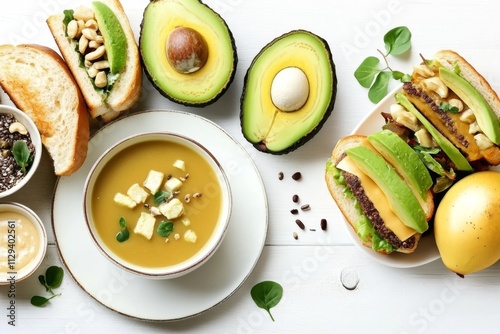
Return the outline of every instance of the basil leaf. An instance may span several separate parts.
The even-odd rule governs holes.
[[[126,229],[119,231],[116,236],[116,240],[119,242],[123,242],[127,240],[128,240],[130,235],[128,230]]]
[[[373,103],[377,103],[381,100],[387,95],[388,91],[388,89],[389,81],[391,77],[391,73],[389,72],[381,72],[376,76],[375,81],[368,91],[368,96],[371,102]]]
[[[46,270],[45,277],[46,282],[48,287],[53,288],[57,288],[61,285],[64,274],[63,270],[61,267],[55,266],[51,266]]]
[[[21,140],[19,140],[14,142],[12,150],[12,153],[16,162],[21,168],[24,174],[26,174],[27,163],[29,159],[30,155],[30,152],[27,145],[25,141]]]
[[[159,205],[163,203],[169,198],[171,194],[169,192],[162,190],[158,190],[153,196],[153,200],[156,205]]]
[[[361,86],[365,88],[369,88],[371,86],[375,76],[381,71],[378,67],[380,60],[376,57],[371,56],[366,58],[355,71],[354,74],[355,77]]]
[[[172,233],[174,225],[172,222],[168,221],[162,221],[159,225],[157,229],[157,233],[161,236],[163,237],[167,237]]]
[[[250,293],[252,298],[257,306],[267,311],[272,320],[275,321],[270,311],[270,309],[277,305],[281,299],[283,294],[283,290],[282,286],[278,283],[271,281],[264,281],[257,284],[251,289]]]
[[[49,299],[41,296],[33,296],[30,301],[33,306],[42,307],[46,305],[49,301]]]
[[[407,27],[403,26],[397,27],[392,29],[385,34],[384,37],[385,48],[388,56],[390,54],[394,55],[398,55],[403,53],[410,49],[411,45],[411,33]]]
[[[124,217],[120,217],[119,222],[120,227],[122,230],[126,229],[126,219],[125,221]]]

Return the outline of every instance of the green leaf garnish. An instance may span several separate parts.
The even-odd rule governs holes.
[[[368,96],[371,102],[376,103],[378,103],[386,94],[387,96],[389,82],[391,75],[389,72],[380,72],[375,79],[375,81],[368,91]]]
[[[39,282],[45,287],[47,292],[48,292],[52,295],[48,297],[38,296],[33,296],[30,301],[33,306],[42,307],[44,306],[53,298],[61,295],[61,293],[57,294],[52,290],[60,287],[64,274],[63,268],[56,266],[51,266],[46,270],[45,275],[39,275],[38,278]]]
[[[447,102],[442,102],[440,106],[438,107],[443,111],[448,111],[452,113],[458,113],[459,111],[458,107],[454,106],[453,106]]]
[[[129,239],[130,234],[127,228],[126,219],[125,221],[124,217],[120,217],[119,221],[120,231],[118,232],[116,236],[116,240],[119,242],[123,242]]]
[[[25,141],[21,140],[19,140],[14,142],[12,150],[12,153],[17,164],[21,167],[23,174],[26,174],[26,172],[30,158],[30,152],[27,145]]]
[[[380,60],[377,58],[372,56],[366,58],[355,71],[354,74],[355,77],[362,87],[369,88],[372,84],[375,77],[380,71],[378,67]]]
[[[404,26],[400,26],[392,29],[384,35],[384,41],[387,54],[398,55],[403,53],[410,49],[411,45],[411,33],[408,28]]]
[[[161,236],[163,237],[167,237],[172,233],[174,225],[173,222],[169,221],[162,221],[159,225],[157,229],[157,233]]]
[[[120,228],[123,229],[121,230],[126,229],[126,222],[124,218],[125,217],[120,217],[119,222]]]
[[[153,200],[156,205],[159,205],[165,202],[169,198],[171,194],[169,192],[162,190],[158,190],[153,196]]]
[[[129,239],[130,234],[128,230],[124,229],[126,230],[121,230],[117,233],[116,238],[117,241],[119,242],[123,242]]]
[[[283,294],[283,290],[282,286],[278,283],[271,281],[264,281],[257,284],[251,289],[250,293],[252,298],[258,307],[262,308],[267,311],[272,320],[275,321],[270,311],[270,309],[277,305],[281,299]]]
[[[394,70],[389,66],[387,58],[390,55],[399,55],[410,49],[411,45],[411,33],[407,27],[402,26],[391,29],[384,36],[384,41],[386,52],[385,54],[379,50],[377,50],[381,55],[385,62],[385,68],[379,67],[381,61],[376,57],[372,56],[365,58],[358,68],[355,70],[354,75],[359,84],[365,88],[369,88],[368,96],[371,102],[378,103],[387,94],[390,78],[403,82],[409,82],[412,76],[399,71]]]

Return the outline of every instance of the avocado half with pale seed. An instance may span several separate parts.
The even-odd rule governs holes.
[[[223,18],[209,7],[198,0],[152,0],[145,9],[141,26],[139,45],[142,64],[147,77],[156,89],[164,96],[177,103],[189,106],[201,107],[211,104],[223,95],[233,81],[237,65],[237,55],[235,43],[232,33]]]
[[[308,31],[302,30],[294,30],[275,39],[265,46],[255,57],[245,75],[243,91],[241,98],[240,120],[243,135],[258,150],[272,154],[283,154],[288,153],[300,147],[313,137],[318,132],[333,110],[337,91],[337,81],[335,67],[328,43],[322,38]]]

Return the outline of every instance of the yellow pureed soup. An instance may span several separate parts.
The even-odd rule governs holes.
[[[98,175],[93,190],[91,204],[93,221],[97,232],[106,246],[119,257],[133,264],[146,267],[162,267],[177,264],[192,257],[207,243],[215,228],[222,209],[221,186],[209,162],[192,149],[179,143],[163,140],[138,143],[128,147],[111,158]],[[177,203],[182,202],[184,212],[180,217],[169,219],[162,214],[156,215],[161,207],[154,200],[155,191],[149,190],[144,184],[152,170],[163,174],[160,190],[165,190],[165,185],[169,180],[181,187],[171,192]],[[121,197],[117,199],[117,193],[128,198],[127,193],[132,185],[141,187],[148,195],[145,203],[139,203],[133,208],[127,207],[128,199]],[[144,229],[136,227],[140,217],[145,214],[155,219],[153,231],[150,240],[145,236]],[[173,222],[173,228],[169,236],[162,236],[156,231],[162,222]],[[120,220],[123,216],[130,238],[121,242],[117,240],[117,233],[121,231]],[[184,170],[178,167],[178,162],[183,162],[185,166]],[[133,231],[139,229],[138,233]]]
[[[33,261],[41,249],[40,236],[37,229],[32,221],[23,215],[12,212],[0,212],[0,273],[16,272],[25,267],[32,261]]]

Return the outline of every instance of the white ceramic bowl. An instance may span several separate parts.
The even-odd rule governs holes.
[[[14,107],[5,105],[0,105],[0,114],[12,114],[17,121],[24,125],[24,126],[28,131],[35,149],[35,155],[32,163],[29,169],[26,174],[17,184],[10,188],[4,191],[0,191],[0,198],[3,198],[13,194],[27,184],[36,171],[39,165],[42,153],[42,143],[40,134],[35,124],[30,117],[20,110]]]
[[[47,247],[47,237],[45,228],[42,222],[35,212],[22,204],[10,202],[0,203],[0,215],[4,216],[4,213],[12,213],[21,215],[31,222],[36,233],[28,233],[26,236],[24,232],[31,231],[26,229],[26,222],[22,218],[21,221],[13,220],[9,216],[0,218],[0,230],[2,237],[0,247],[0,281],[0,285],[11,284],[18,282],[28,277],[35,272],[42,262],[45,256]],[[38,248],[32,250],[32,258],[28,262],[25,251],[34,244],[34,240],[38,240]],[[21,261],[26,261],[23,266],[19,267]],[[3,236],[5,231],[5,239]],[[4,218],[8,219],[6,222]]]
[[[103,153],[93,165],[87,178],[84,187],[84,214],[87,226],[93,241],[97,247],[112,263],[125,270],[143,277],[158,279],[166,279],[179,277],[189,273],[203,265],[215,252],[222,242],[227,230],[230,219],[232,203],[231,192],[229,183],[225,173],[222,167],[213,155],[201,144],[185,136],[172,133],[144,133],[129,137],[119,142]],[[116,255],[102,240],[96,229],[92,216],[91,202],[94,186],[99,175],[103,168],[116,154],[132,145],[145,142],[158,140],[167,141],[181,144],[190,148],[206,159],[214,172],[221,187],[222,195],[222,205],[220,214],[214,231],[205,245],[193,256],[183,262],[174,265],[162,267],[146,267],[131,263]],[[133,227],[130,227],[130,234],[133,234]]]

